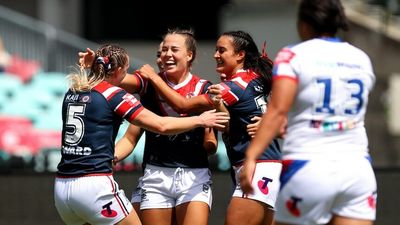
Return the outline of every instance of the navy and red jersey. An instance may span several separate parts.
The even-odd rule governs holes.
[[[240,70],[228,80],[218,84],[223,88],[222,93],[222,98],[230,114],[229,132],[223,134],[223,139],[227,149],[228,156],[232,165],[238,165],[242,163],[245,157],[245,152],[252,138],[248,135],[247,128],[248,124],[254,123],[251,119],[255,116],[261,116],[267,110],[267,97],[265,93],[264,85],[260,79],[258,74],[250,70]],[[275,138],[258,160],[281,160],[281,153],[278,141]]]
[[[65,94],[62,109],[62,118],[63,122],[62,135],[61,161],[58,166],[58,175],[67,176],[73,176],[97,173],[112,173],[112,161],[114,157],[114,142],[123,119],[131,121],[144,109],[141,103],[132,95],[120,88],[103,81],[92,89],[91,91],[75,93],[70,90]]]
[[[206,168],[209,166],[207,152],[203,147],[204,135],[204,128],[197,128],[186,132],[175,135],[162,135],[148,131],[146,133],[145,145],[143,159],[143,167],[147,164],[158,166],[175,168],[179,167],[188,168]],[[161,116],[169,116],[178,117],[193,116],[186,114],[180,114],[173,110],[162,97],[158,94],[150,82],[141,81],[140,87],[142,87],[146,90],[141,90],[141,97],[140,99],[144,107]],[[165,74],[159,74],[168,85],[182,96],[189,98],[200,95],[205,94],[211,83],[192,74],[189,74],[187,78],[182,82],[176,85],[168,81]],[[204,96],[208,98],[208,94]]]

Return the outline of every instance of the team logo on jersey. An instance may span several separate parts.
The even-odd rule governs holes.
[[[289,48],[285,48],[281,50],[278,54],[275,60],[274,64],[285,63],[289,63],[291,60],[295,55],[295,53],[293,53]]]
[[[210,186],[207,184],[203,184],[203,192],[207,194],[209,192]]]
[[[86,103],[90,102],[91,99],[89,95],[83,95],[85,96],[80,96],[80,102]]]
[[[301,214],[300,209],[298,207],[298,203],[302,201],[302,199],[297,197],[292,196],[291,199],[286,202],[286,206],[289,212],[293,215],[297,217],[299,217]]]
[[[254,90],[257,92],[258,92],[262,93],[263,91],[263,87],[261,86],[254,86]]]
[[[269,193],[269,189],[268,184],[274,180],[271,179],[266,177],[262,177],[257,183],[259,189],[263,194],[267,195]]]
[[[372,193],[368,198],[368,204],[370,208],[375,209],[376,209],[376,201],[377,197],[377,193],[376,191]]]
[[[139,104],[139,101],[132,95],[128,93],[127,93],[122,97],[125,102],[128,103],[129,106],[134,107]]]
[[[110,202],[102,206],[102,209],[101,214],[105,217],[109,218],[116,217],[118,213],[114,210],[111,209],[112,202]]]

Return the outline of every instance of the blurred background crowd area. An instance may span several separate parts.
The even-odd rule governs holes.
[[[8,173],[17,171],[38,173],[55,171],[60,157],[61,127],[61,104],[64,93],[67,89],[66,75],[76,68],[77,53],[89,47],[95,50],[100,43],[116,43],[127,49],[131,59],[131,72],[145,63],[155,65],[155,56],[159,41],[168,28],[176,26],[194,28],[199,43],[198,55],[193,68],[193,73],[217,83],[219,77],[214,70],[215,66],[213,55],[217,38],[222,32],[230,30],[244,30],[252,34],[260,49],[263,41],[267,41],[267,50],[270,57],[274,58],[278,50],[285,45],[297,42],[296,23],[297,0],[225,0],[219,1],[207,0],[193,8],[183,1],[168,2],[132,1],[78,0],[0,0],[0,173]],[[366,124],[374,167],[379,168],[400,168],[400,15],[400,0],[342,0],[351,23],[351,31],[339,35],[345,40],[364,50],[372,59],[377,79],[375,90],[371,95]],[[133,154],[117,166],[116,170],[129,171],[140,169],[143,151],[143,137]],[[217,154],[210,157],[212,168],[221,171],[229,170],[229,166],[224,145],[220,139]],[[125,121],[121,127],[117,140],[122,136],[128,125]],[[171,9],[183,4],[186,8],[177,12]]]

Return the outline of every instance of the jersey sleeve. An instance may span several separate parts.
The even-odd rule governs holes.
[[[132,121],[144,108],[138,99],[133,96],[132,94],[128,93],[124,90],[121,90],[113,96],[109,101],[112,108],[116,114],[129,121]]]
[[[283,48],[277,55],[277,56],[274,63],[273,74],[273,79],[287,78],[292,79],[298,82],[298,78],[293,67],[293,61],[296,55],[290,48]]]
[[[200,81],[202,84],[200,95],[204,96],[210,105],[213,106],[213,103],[212,98],[208,92],[208,88],[213,84],[210,81],[201,79]]]
[[[108,101],[112,111],[113,111],[119,116],[131,122],[144,108],[138,99],[137,99],[131,94],[127,92],[123,89],[119,87],[115,86],[103,81],[99,84],[93,88],[95,90],[102,94],[104,98]]]
[[[136,90],[138,90],[138,94],[141,95],[143,95],[145,92],[146,88],[148,84],[148,81],[142,78],[140,74],[139,75],[139,71],[135,71],[134,73],[129,76],[133,76],[137,81],[137,85]]]
[[[225,105],[229,106],[233,105],[238,102],[239,98],[239,94],[242,92],[239,87],[236,87],[234,82],[227,81],[229,82],[223,82],[219,84],[221,89],[222,100],[223,100]]]

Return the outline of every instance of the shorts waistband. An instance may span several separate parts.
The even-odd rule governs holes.
[[[67,179],[68,178],[78,178],[83,177],[100,176],[111,176],[114,174],[112,173],[89,173],[91,174],[87,174],[73,175],[65,175],[57,174],[56,177],[59,178]]]

